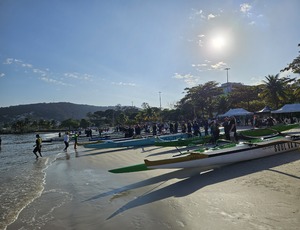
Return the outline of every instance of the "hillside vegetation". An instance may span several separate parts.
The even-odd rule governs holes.
[[[65,102],[60,102],[56,103],[42,103],[22,105],[6,107],[0,107],[0,123],[5,123],[14,121],[20,119],[29,118],[33,120],[41,120],[39,119],[62,121],[70,118],[75,119],[81,119],[86,118],[88,113],[93,113],[97,111],[104,111],[108,109],[114,108],[114,106],[96,106],[76,104]]]

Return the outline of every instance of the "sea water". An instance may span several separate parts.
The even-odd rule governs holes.
[[[33,201],[42,194],[45,184],[46,170],[57,158],[59,154],[63,154],[61,150],[64,148],[64,143],[61,141],[46,143],[42,143],[42,153],[43,157],[36,158],[33,152],[35,141],[35,134],[24,134],[20,135],[1,135],[2,142],[0,152],[0,229],[6,229],[7,226],[16,220],[20,212]],[[56,133],[49,133],[40,135],[43,140],[59,135]]]

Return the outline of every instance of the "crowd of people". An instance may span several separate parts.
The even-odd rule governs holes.
[[[237,127],[241,121],[233,116],[229,117],[226,117],[221,120],[215,119],[207,120],[209,119],[200,119],[192,121],[187,121],[177,122],[179,121],[162,123],[157,122],[141,124],[137,124],[133,126],[117,126],[114,131],[118,132],[122,132],[125,134],[125,138],[135,137],[139,137],[143,134],[156,136],[157,135],[171,134],[182,133],[187,133],[189,137],[196,136],[206,136],[211,135],[211,143],[216,144],[220,137],[220,127],[223,127],[225,139],[232,142],[238,142]],[[287,118],[279,120],[279,121],[270,116],[266,118],[261,118],[255,115],[253,117],[245,119],[245,125],[249,125],[255,128],[259,128],[265,126],[270,127],[278,123],[293,123],[293,117],[289,121]],[[37,133],[33,152],[38,160],[38,156],[42,157],[41,151],[42,145],[42,141],[41,137]],[[63,139],[65,146],[64,150],[66,153],[69,146],[70,139],[69,132],[65,132]],[[73,136],[74,142],[74,148],[76,151],[78,137],[81,133],[76,132]],[[92,129],[88,129],[84,131],[88,137],[92,137]],[[99,135],[101,136],[102,132],[107,132],[110,130],[107,128],[105,129],[99,129]],[[0,140],[0,147],[1,145],[1,138]],[[59,132],[59,138],[61,135]]]
[[[176,121],[175,122],[157,123],[137,124],[133,126],[124,126],[126,127],[118,126],[116,129],[117,132],[124,132],[125,137],[130,137],[139,136],[143,133],[146,135],[152,135],[154,136],[159,135],[170,134],[183,133],[187,133],[190,137],[195,136],[206,136],[211,135],[212,139],[211,141],[214,143],[220,138],[220,127],[224,125],[224,130],[227,134],[227,123],[229,127],[229,131],[227,136],[225,137],[229,140],[233,140],[234,137],[237,141],[236,128],[236,122],[234,116],[230,119],[225,117],[225,121],[198,119],[200,120],[189,121],[185,122],[185,121],[180,122]],[[230,132],[233,132],[232,137],[230,137]]]

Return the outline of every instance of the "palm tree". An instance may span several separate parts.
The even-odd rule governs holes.
[[[279,104],[284,102],[287,98],[287,93],[286,91],[288,83],[289,83],[295,80],[296,79],[291,79],[287,77],[279,78],[279,74],[275,75],[269,75],[266,77],[267,81],[263,81],[265,85],[265,87],[261,95],[264,98],[272,104],[270,105],[276,108],[279,108]]]

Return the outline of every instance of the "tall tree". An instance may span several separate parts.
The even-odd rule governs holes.
[[[278,109],[280,104],[283,104],[287,98],[287,85],[291,82],[295,80],[296,79],[291,79],[287,77],[280,78],[278,73],[277,75],[269,75],[266,77],[266,81],[263,81],[265,85],[263,92],[262,91],[261,96],[267,100],[273,108],[274,108]]]
[[[214,81],[210,81],[202,85],[201,84],[197,86],[191,88],[187,88],[185,89],[187,93],[185,97],[182,99],[180,103],[192,103],[195,109],[199,111],[200,113],[195,112],[195,116],[199,115],[202,116],[206,115],[210,117],[214,116],[213,115],[214,109],[216,102],[216,98],[223,93],[223,91],[219,86],[218,88],[218,83]]]
[[[234,86],[232,91],[229,95],[230,107],[234,107],[236,108],[240,107],[250,110],[250,102],[258,99],[259,89],[259,87],[257,86],[235,85],[237,86]]]
[[[287,64],[289,65],[285,68],[281,70],[281,72],[290,70],[290,69],[295,73],[296,73],[300,74],[300,55],[299,56],[295,58],[292,62],[293,63]],[[300,44],[297,45],[300,47]],[[300,53],[300,51],[298,52]]]

